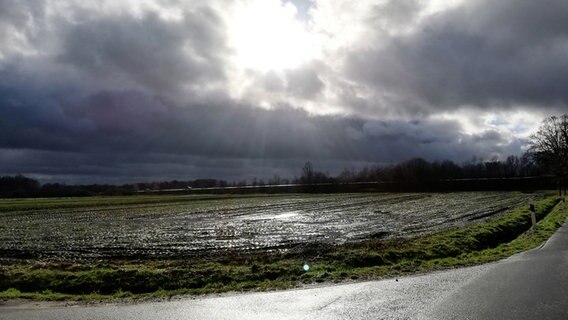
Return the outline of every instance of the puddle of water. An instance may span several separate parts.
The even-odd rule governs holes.
[[[271,218],[275,219],[285,219],[297,216],[299,215],[299,212],[295,211],[291,211],[293,212],[288,212],[276,215]]]
[[[283,220],[295,217],[300,215],[300,211],[288,211],[290,212],[286,212],[274,214],[255,214],[248,217],[244,217],[243,220],[251,220],[255,221],[264,220]]]

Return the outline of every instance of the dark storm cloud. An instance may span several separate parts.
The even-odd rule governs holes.
[[[155,177],[212,177],[237,179],[255,176],[266,178],[276,171],[283,176],[295,176],[303,161],[311,160],[324,165],[326,170],[339,170],[357,163],[394,162],[414,157],[424,157],[430,160],[454,159],[460,161],[467,160],[474,156],[481,158],[497,154],[506,155],[519,151],[506,144],[500,147],[494,143],[506,141],[496,132],[475,136],[463,136],[457,123],[450,121],[369,121],[364,119],[328,116],[309,116],[305,111],[286,108],[269,110],[228,102],[220,104],[176,106],[151,95],[136,91],[100,92],[72,105],[45,97],[45,103],[37,103],[42,97],[30,101],[4,88],[2,97],[1,116],[4,125],[0,127],[0,148],[4,150],[0,162],[5,173],[21,172],[59,177],[68,181],[133,181],[134,177],[144,180]]]
[[[53,12],[47,22],[46,7],[39,1],[1,1],[0,6],[0,174],[32,174],[47,181],[53,177],[70,182],[111,182],[212,177],[230,179],[266,178],[276,173],[284,177],[296,176],[304,161],[312,160],[319,170],[334,172],[357,165],[400,161],[415,157],[437,160],[449,159],[457,161],[520,153],[523,142],[492,131],[475,135],[464,135],[458,122],[427,117],[419,121],[395,120],[369,120],[362,117],[310,115],[299,106],[282,106],[267,110],[232,99],[226,91],[227,72],[227,29],[218,12],[207,6],[196,5],[182,11],[179,19],[166,19],[150,11],[135,15],[120,11],[103,13],[69,5],[64,13]],[[489,105],[496,102],[525,103],[565,102],[567,97],[560,84],[567,76],[566,47],[563,24],[558,15],[564,4],[547,1],[550,8],[534,21],[519,14],[533,8],[528,1],[518,2],[522,10],[514,15],[505,9],[516,4],[504,0],[493,13],[480,4],[471,5],[443,14],[419,33],[393,38],[379,49],[351,53],[347,64],[353,78],[377,89],[372,98],[359,96],[352,82],[338,79],[342,108],[370,112],[382,102],[427,114],[426,104],[432,109],[457,104]],[[255,80],[267,91],[295,98],[316,101],[329,83],[324,63],[301,66],[278,74],[269,72]],[[385,26],[416,18],[418,7],[415,1],[394,1],[380,8],[389,12],[389,19],[379,21]],[[556,27],[542,28],[539,23],[551,23]],[[516,28],[527,28],[521,34]]]
[[[419,30],[406,35],[377,40],[381,45],[373,49],[352,52],[348,61],[348,72],[354,78],[378,90],[384,90],[403,98],[406,113],[427,112],[467,105],[473,108],[487,108],[497,106],[534,105],[544,107],[567,106],[568,92],[565,88],[568,78],[568,2],[561,0],[534,1],[528,0],[513,0],[495,1],[481,0],[477,1],[467,1],[460,7],[431,16],[421,25]]]
[[[30,148],[47,150],[117,152],[153,152],[196,155],[216,157],[233,157],[268,158],[323,155],[321,156],[338,156],[342,151],[333,151],[342,140],[335,127],[334,121],[315,121],[302,111],[286,108],[270,111],[226,101],[222,104],[212,103],[204,105],[196,104],[177,106],[169,103],[156,96],[137,91],[100,92],[70,105],[51,96],[30,96],[27,90],[21,92],[0,87],[1,101],[0,116],[3,125],[0,129],[0,146],[6,148]]]
[[[122,14],[87,17],[85,21],[69,22],[60,26],[62,30],[62,54],[57,58],[59,62],[73,66],[86,74],[100,76],[103,80],[110,79],[141,84],[152,90],[167,91],[181,89],[188,85],[197,85],[221,80],[225,77],[224,70],[223,54],[227,52],[223,23],[214,11],[207,7],[198,7],[190,11],[185,11],[180,21],[162,19],[155,13],[149,12],[140,17]]]

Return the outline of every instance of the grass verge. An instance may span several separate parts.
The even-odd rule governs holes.
[[[300,285],[321,282],[337,282],[359,279],[372,279],[484,263],[497,260],[535,247],[550,237],[568,216],[568,210],[556,205],[560,199],[554,197],[548,197],[536,203],[538,225],[531,228],[530,213],[526,207],[520,208],[505,216],[486,223],[442,232],[412,239],[373,239],[346,245],[317,245],[301,246],[281,254],[231,254],[214,260],[128,261],[67,262],[23,261],[1,262],[0,267],[0,299],[67,300],[100,300],[104,299],[165,297],[174,295],[216,293],[229,291],[266,290],[296,287]],[[307,272],[302,268],[307,262],[311,267]]]

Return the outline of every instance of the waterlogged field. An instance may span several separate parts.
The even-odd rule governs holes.
[[[88,258],[138,259],[143,258],[176,258],[215,253],[222,251],[284,250],[308,243],[343,243],[369,238],[409,237],[486,221],[507,214],[510,210],[527,203],[530,197],[540,197],[516,192],[469,192],[438,194],[387,194],[277,195],[271,196],[151,196],[18,200],[0,200],[0,258],[44,258],[58,260],[78,260]]]

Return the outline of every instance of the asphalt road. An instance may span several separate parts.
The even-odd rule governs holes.
[[[564,225],[543,247],[511,257],[496,263],[480,266],[394,279],[275,292],[238,294],[202,297],[197,299],[185,298],[164,302],[148,302],[136,304],[105,304],[93,306],[56,306],[40,307],[32,305],[0,305],[0,319],[271,319],[431,319],[568,319],[568,225]]]
[[[568,223],[565,223],[541,248],[529,251],[515,256],[496,264],[474,280],[469,282],[438,303],[424,314],[417,318],[424,319],[568,319]]]
[[[471,278],[475,278],[484,272],[490,266],[479,266],[398,279],[337,285],[305,289],[260,293],[238,294],[152,303],[129,304],[112,304],[108,305],[35,308],[24,305],[13,307],[0,307],[0,319],[156,319],[311,319],[412,319],[417,311],[425,309],[439,297],[447,294],[460,287]]]

